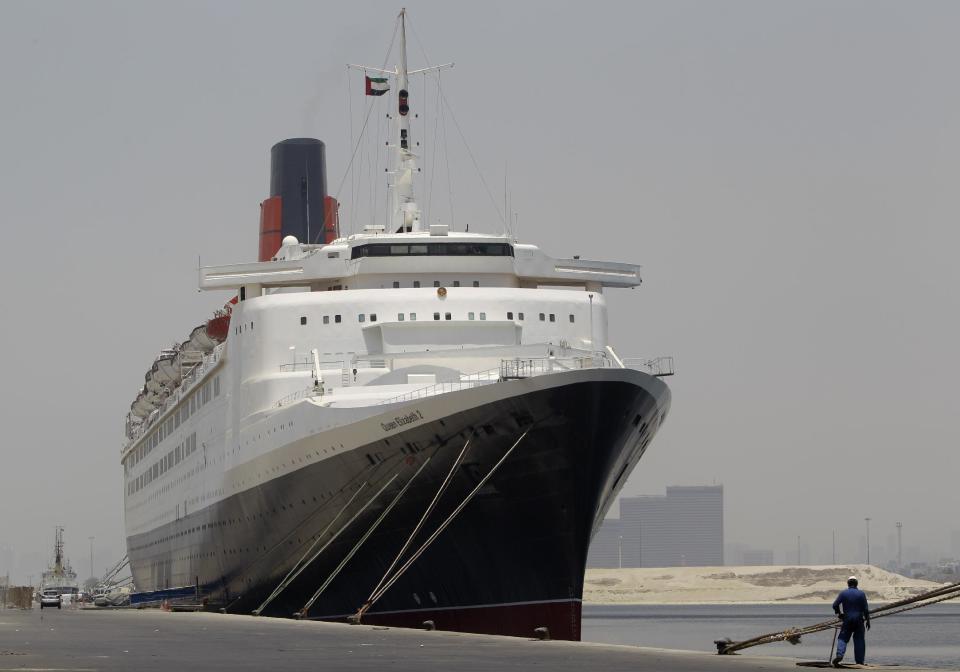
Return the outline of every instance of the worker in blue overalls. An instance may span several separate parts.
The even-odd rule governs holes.
[[[858,589],[858,580],[854,575],[847,580],[848,589],[841,591],[833,604],[833,609],[837,616],[842,619],[842,623],[837,644],[836,655],[832,661],[833,667],[839,667],[840,663],[843,658],[851,636],[853,637],[855,658],[857,664],[864,664],[865,654],[865,629],[870,630],[870,620],[868,604],[865,593]]]

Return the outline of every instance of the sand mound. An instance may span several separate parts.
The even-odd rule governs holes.
[[[895,601],[933,589],[941,584],[904,577],[869,565],[838,565],[832,566],[707,567],[588,569],[584,584],[583,602],[596,604],[769,603],[830,603],[845,585],[849,576],[856,575],[869,600],[879,603]]]

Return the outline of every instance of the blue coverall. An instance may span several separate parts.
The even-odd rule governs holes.
[[[865,657],[865,628],[864,623],[869,623],[869,612],[867,600],[865,593],[857,588],[851,587],[841,592],[833,603],[833,609],[843,620],[838,639],[836,658],[842,658],[852,634],[854,642],[855,663],[863,665]]]

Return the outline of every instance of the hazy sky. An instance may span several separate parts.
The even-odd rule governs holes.
[[[832,529],[841,534],[841,559],[853,559],[868,515],[878,553],[900,519],[906,544],[946,553],[960,506],[957,483],[960,317],[957,264],[960,157],[960,4],[945,2],[670,2],[625,3],[487,2],[407,2],[413,26],[432,63],[457,62],[443,77],[445,93],[499,206],[505,173],[521,237],[555,255],[638,262],[646,268],[643,288],[609,292],[611,339],[622,356],[675,355],[672,415],[627,485],[627,494],[661,493],[668,484],[724,483],[727,540],[787,552],[801,535],[816,559],[829,550]],[[83,577],[89,573],[87,536],[96,536],[96,573],[123,553],[120,452],[125,414],[157,350],[183,338],[228,296],[196,292],[196,264],[252,260],[257,250],[258,202],[268,195],[269,146],[280,139],[310,134],[327,142],[330,192],[336,192],[351,154],[347,62],[381,65],[400,4],[383,2],[0,2],[0,213],[6,258],[0,268],[4,386],[0,390],[0,567],[22,580],[46,563],[56,523],[65,525],[69,554]],[[493,232],[503,227],[448,117],[450,184],[439,160],[434,193],[453,193],[455,225]],[[354,132],[363,118],[362,74],[352,73]],[[411,68],[424,65],[423,52],[411,36]],[[414,98],[413,110],[433,114],[437,108]],[[430,220],[449,215],[439,196]]]

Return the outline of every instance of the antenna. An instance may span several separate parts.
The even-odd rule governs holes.
[[[397,18],[400,24],[400,48],[399,63],[393,71],[373,67],[348,64],[348,68],[355,68],[395,77],[397,92],[396,98],[397,104],[396,115],[391,115],[394,121],[393,142],[388,143],[393,155],[393,169],[387,171],[391,179],[388,191],[390,200],[389,230],[395,232],[422,231],[421,209],[415,199],[413,188],[413,176],[417,172],[416,160],[417,156],[412,152],[409,111],[409,76],[452,67],[454,63],[450,63],[409,71],[407,64],[406,23],[406,10],[404,7]]]

